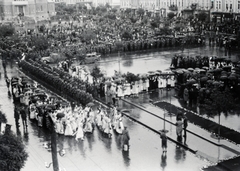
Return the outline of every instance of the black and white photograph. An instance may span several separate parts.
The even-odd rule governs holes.
[[[0,171],[240,171],[240,0],[0,0]]]

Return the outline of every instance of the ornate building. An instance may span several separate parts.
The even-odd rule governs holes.
[[[0,20],[11,20],[11,19],[23,16],[30,17],[37,21],[41,20],[50,19],[48,18],[52,15],[55,15],[55,2],[52,0],[0,0]]]

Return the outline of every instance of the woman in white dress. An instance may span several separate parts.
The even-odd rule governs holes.
[[[124,126],[122,121],[122,117],[121,116],[118,120],[116,130],[117,133],[121,135],[123,130],[124,130]]]
[[[56,133],[60,134],[64,134],[64,128],[62,122],[62,120],[61,119],[57,119],[55,123],[56,125]]]
[[[143,81],[144,80],[140,79],[138,84],[139,88],[139,93],[143,91]]]
[[[76,134],[75,140],[78,141],[80,138],[80,140],[84,140],[83,124],[83,121],[84,120],[80,119],[78,124],[78,128]]]
[[[85,133],[92,133],[93,132],[92,121],[91,123],[91,118],[87,118],[86,123],[84,130]]]
[[[70,122],[73,132],[76,132],[77,128],[77,124],[75,119],[76,118],[72,117],[70,118]]]
[[[125,86],[125,91],[124,95],[126,96],[130,96],[131,94],[131,88],[130,83],[126,83]]]
[[[65,123],[66,123],[66,127],[64,135],[67,136],[73,136],[73,132],[72,127],[70,121],[70,119],[68,118]]]
[[[112,134],[112,130],[111,119],[110,118],[106,116],[104,119],[105,119],[105,126],[104,133],[109,137],[107,138],[111,138]]]
[[[148,91],[149,85],[149,79],[147,77],[145,81],[146,83],[146,91]]]
[[[158,88],[161,88],[159,89],[163,88],[163,77],[160,75],[158,78]]]
[[[120,84],[116,87],[118,87],[117,94],[118,97],[121,98],[123,97],[123,88],[121,84]]]

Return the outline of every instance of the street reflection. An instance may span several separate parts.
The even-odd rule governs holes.
[[[161,160],[160,165],[163,171],[164,171],[166,166],[167,166],[167,153],[165,152],[163,152],[161,156]]]
[[[77,144],[80,152],[83,157],[86,158],[86,152],[85,154],[86,148],[85,146],[84,148],[84,142],[83,141],[79,141]]]
[[[93,134],[85,134],[86,139],[88,143],[88,147],[91,152],[93,148],[93,144],[95,141]]]
[[[175,159],[177,163],[180,162],[184,161],[186,157],[186,150],[181,147],[177,145],[175,149]]]
[[[107,137],[102,137],[102,140],[104,143],[107,151],[111,151],[112,139]]]
[[[127,151],[122,150],[122,154],[124,163],[126,167],[129,167],[130,165],[130,159],[129,154],[129,150]]]

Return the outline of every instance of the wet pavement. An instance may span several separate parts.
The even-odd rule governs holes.
[[[216,162],[232,158],[240,154],[240,147],[234,143],[230,142],[225,139],[220,139],[220,141],[215,137],[213,135],[209,130],[202,129],[197,125],[190,123],[188,125],[188,130],[194,133],[187,133],[187,138],[182,140],[185,145],[194,151],[196,151],[196,154],[212,162],[216,163]],[[140,94],[138,98],[132,97],[125,98],[120,101],[123,101],[119,103],[121,107],[125,108],[131,111],[129,115],[134,116],[132,117],[137,118],[141,121],[150,126],[156,130],[160,130],[164,129],[168,130],[167,136],[168,136],[175,140],[177,139],[176,132],[176,128],[174,124],[176,123],[176,110],[171,112],[175,115],[167,115],[167,111],[154,105],[149,103],[150,100],[148,92],[143,94]],[[164,122],[163,120],[158,118],[164,118],[165,113],[165,119],[169,122]],[[175,101],[174,97],[172,97],[172,101]],[[159,90],[164,92],[167,90]],[[142,101],[139,99],[145,99]]]
[[[195,154],[180,146],[177,146],[174,142],[168,141],[168,146],[166,156],[162,152],[161,143],[159,135],[132,121],[124,116],[124,125],[128,126],[130,137],[130,148],[129,152],[123,152],[119,143],[119,138],[115,133],[111,139],[104,138],[99,131],[95,128],[93,135],[86,137],[84,141],[78,142],[72,137],[57,136],[57,142],[58,150],[63,147],[67,153],[63,157],[57,155],[59,166],[62,170],[75,171],[81,170],[102,171],[121,170],[144,171],[147,169],[153,171],[163,170],[168,171],[197,171],[206,166],[212,165],[218,161],[233,157],[237,155],[236,153],[240,152],[239,147],[225,140],[221,140],[221,143],[228,147],[228,149],[217,146],[191,134],[188,135],[185,145],[197,152]],[[0,103],[2,111],[6,114],[8,121],[12,126],[12,130],[21,136],[26,147],[29,157],[23,171],[37,170],[35,171],[53,170],[52,165],[47,169],[45,165],[51,163],[52,159],[51,152],[43,146],[46,143],[50,143],[50,135],[48,131],[40,127],[34,122],[28,121],[28,126],[27,130],[23,128],[21,121],[20,122],[21,126],[19,130],[16,129],[15,121],[13,115],[14,106],[13,101],[7,88],[3,75],[3,71],[1,68],[0,89]],[[119,63],[115,61],[106,62],[109,58],[102,59],[100,66],[106,70],[106,74],[113,75],[114,71],[119,69],[122,73],[130,72],[137,73],[145,73],[150,70],[152,71],[160,69],[163,70],[169,67],[171,58],[174,53],[181,53],[180,49],[173,51],[167,51],[148,53],[141,55],[141,59],[138,59],[138,55],[132,55],[132,60],[120,58]],[[137,107],[134,107],[127,102],[128,101],[154,113],[160,117],[164,117],[164,111],[149,103],[149,99],[155,100],[156,95],[149,93],[149,98],[141,97],[135,98],[129,98],[119,101],[120,108],[129,108],[129,115],[149,125],[156,130],[160,130],[164,128],[164,124],[163,120],[157,119],[146,112],[141,110]],[[181,106],[178,99],[174,98],[174,91],[166,92],[156,92],[161,100],[168,101],[175,105]],[[218,143],[217,140],[211,137],[211,133],[198,127],[189,123],[189,129],[215,143]],[[176,140],[175,126],[165,122],[165,128],[169,131],[166,135]],[[199,48],[195,48],[183,51],[186,54],[192,54],[194,56],[200,52],[207,53],[205,49],[211,47],[203,47]],[[20,74],[14,65],[7,65],[7,74],[9,78]],[[166,119],[174,123],[176,117],[166,117]],[[211,51],[213,56],[218,53],[214,47]],[[230,58],[238,58],[235,54]]]
[[[72,137],[58,136],[57,142],[58,150],[63,147],[67,153],[62,157],[58,155],[59,167],[63,170],[75,171],[84,170],[92,170],[96,171],[99,170],[104,171],[119,170],[144,170],[148,169],[153,170],[164,170],[195,171],[200,170],[203,166],[211,164],[210,162],[199,157],[169,141],[168,146],[168,150],[166,156],[162,154],[161,145],[159,135],[152,132],[140,125],[135,123],[124,117],[124,125],[128,126],[130,137],[130,148],[129,152],[123,152],[119,143],[119,137],[114,134],[111,140],[103,137],[96,128],[94,131],[93,135],[86,137],[83,142],[78,142]],[[40,127],[39,128],[35,122],[28,121],[28,129],[24,129],[20,119],[20,129],[17,131],[13,114],[14,107],[12,98],[9,95],[3,74],[1,74],[0,84],[1,96],[0,102],[2,111],[7,115],[8,123],[12,125],[12,130],[22,138],[29,156],[24,168],[21,170],[26,171],[35,170],[37,171],[52,170],[52,165],[47,169],[45,165],[51,163],[52,159],[51,152],[43,146],[46,143],[50,143],[50,135],[48,131]],[[11,68],[7,67],[7,76],[10,78],[19,74],[18,71],[15,67]]]

